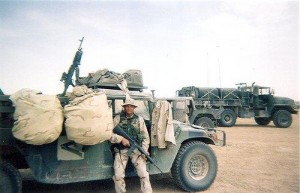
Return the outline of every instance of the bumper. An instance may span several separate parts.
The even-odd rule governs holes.
[[[225,146],[226,144],[226,132],[222,130],[214,129],[207,129],[209,133],[209,137],[214,141],[215,145],[220,146]]]

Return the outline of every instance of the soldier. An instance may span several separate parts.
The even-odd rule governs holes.
[[[137,150],[139,149],[135,149],[132,151],[130,151],[130,142],[125,138],[114,133],[110,141],[113,143],[118,143],[118,145],[114,147],[115,156],[114,167],[114,174],[113,178],[115,185],[115,189],[116,193],[122,193],[126,192],[126,187],[124,179],[125,175],[125,169],[130,157],[132,163],[136,169],[137,173],[140,178],[141,188],[142,193],[151,193],[152,191],[151,185],[150,183],[149,174],[146,169],[146,157]],[[134,100],[130,98],[127,98],[122,106],[124,108],[122,112],[114,118],[114,124],[115,126],[119,124],[132,139],[135,139],[144,150],[145,152],[149,152],[148,151],[150,140],[149,136],[144,120],[141,116],[134,114],[134,109],[137,107]]]

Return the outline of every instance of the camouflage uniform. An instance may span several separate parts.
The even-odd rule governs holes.
[[[121,147],[117,148],[114,148],[115,153],[114,170],[115,174],[113,178],[115,185],[115,191],[118,193],[122,193],[126,192],[126,187],[124,179],[125,175],[125,169],[130,157],[132,163],[136,169],[138,176],[140,177],[141,189],[143,193],[151,193],[152,191],[151,185],[150,183],[149,174],[146,169],[146,160],[144,160],[139,151],[136,148],[132,153],[128,152],[129,148],[127,147]],[[127,133],[131,137],[136,139],[141,147],[147,152],[149,147],[150,140],[148,132],[143,118],[134,114],[130,117],[126,117],[125,113],[123,112],[114,118],[114,122],[115,126],[119,124]],[[113,133],[111,140],[112,143],[121,143],[123,137]],[[127,126],[130,125],[130,128]]]

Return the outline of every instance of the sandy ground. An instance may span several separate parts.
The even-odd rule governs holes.
[[[272,193],[276,192],[293,193],[297,193],[300,191],[299,184],[299,116],[293,115],[293,123],[291,127],[286,129],[277,128],[272,124],[263,127],[257,125],[253,119],[238,119],[236,127],[227,128],[218,128],[225,130],[227,134],[227,145],[223,147],[212,146],[217,156],[219,167],[217,177],[211,187],[202,193],[245,193]],[[23,193],[46,192],[76,193],[103,192],[114,193],[114,185],[112,180],[96,181],[92,182],[61,185],[50,185],[40,184],[30,180],[23,174],[25,180],[23,184]],[[169,193],[182,192],[171,179],[170,175],[157,176],[151,176],[151,181],[153,188],[153,192],[162,193]],[[128,192],[133,193],[139,192],[139,178],[126,178]]]

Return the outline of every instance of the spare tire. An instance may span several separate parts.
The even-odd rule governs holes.
[[[214,123],[210,118],[206,117],[202,117],[198,119],[197,120],[195,123],[197,125],[204,128],[213,128],[215,127]]]
[[[258,125],[268,125],[271,121],[271,119],[269,118],[261,117],[257,117],[256,116],[255,121]]]

